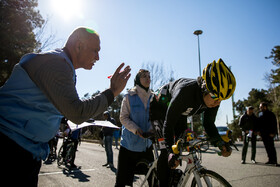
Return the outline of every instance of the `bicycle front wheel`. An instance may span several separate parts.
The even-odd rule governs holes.
[[[231,187],[230,183],[226,180],[220,175],[213,171],[209,170],[206,170],[204,169],[199,172],[199,176],[201,183],[203,187],[205,186],[206,187],[210,186],[217,187]],[[197,187],[200,185],[198,185],[195,177],[194,177],[191,184],[191,187]]]
[[[156,173],[155,169],[152,169],[149,175],[147,180],[145,180],[145,178],[149,170],[149,162],[146,160],[140,160],[136,165],[136,170],[134,175],[133,186],[142,187],[151,187],[158,186],[158,182]]]

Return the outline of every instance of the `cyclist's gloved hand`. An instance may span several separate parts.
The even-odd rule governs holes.
[[[178,159],[178,155],[174,154],[175,153],[170,153],[168,156],[168,164],[169,168],[174,169],[178,167],[180,163],[180,161]]]
[[[227,157],[231,155],[232,149],[229,144],[223,141],[219,141],[217,144],[217,146],[221,151],[221,155],[225,157]]]

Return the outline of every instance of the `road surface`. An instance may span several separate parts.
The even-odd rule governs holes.
[[[57,167],[56,162],[49,164],[42,164],[41,170],[40,170],[38,186],[41,187],[61,187],[65,186],[70,187],[84,186],[99,187],[113,187],[115,182],[115,176],[116,168],[111,169],[102,166],[106,161],[106,157],[105,150],[99,144],[84,142],[78,148],[75,164],[80,167],[79,169],[71,170],[70,171],[64,167]],[[270,166],[264,164],[267,160],[267,156],[262,142],[258,141],[257,144],[257,154],[256,158],[257,164],[252,164],[250,161],[251,148],[249,145],[247,156],[247,164],[241,164],[241,155],[242,143],[237,144],[240,151],[234,151],[230,157],[226,158],[216,155],[218,154],[204,153],[202,156],[202,165],[209,169],[213,170],[220,174],[232,184],[232,186],[241,187],[264,187],[262,186],[271,187],[280,187],[280,167]],[[114,159],[114,165],[117,166],[118,151],[113,145]],[[276,148],[278,155],[278,161],[280,157],[280,142],[275,142]],[[58,147],[59,148],[61,144],[61,140],[60,139]]]

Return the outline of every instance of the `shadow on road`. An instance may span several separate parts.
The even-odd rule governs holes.
[[[71,169],[65,168],[62,170],[63,174],[67,176],[68,177],[72,177],[74,179],[78,179],[80,183],[81,182],[87,182],[91,180],[87,179],[91,176],[85,174],[79,169],[81,169],[80,167],[76,169]]]
[[[260,166],[273,167],[280,167],[280,165],[278,164],[266,164],[261,162],[257,162],[256,164],[251,163],[247,163],[245,164],[251,165]]]

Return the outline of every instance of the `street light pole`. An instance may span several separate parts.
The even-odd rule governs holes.
[[[201,76],[201,67],[200,52],[200,48],[199,35],[200,35],[204,32],[201,30],[195,30],[197,31],[193,31],[195,32],[192,34],[197,35],[198,39],[198,51],[199,65],[199,76]]]
[[[204,32],[201,30],[195,30],[193,34],[196,35],[197,35],[198,39],[198,51],[199,65],[199,75],[201,78],[201,67],[200,52],[200,48],[199,35],[200,35]],[[192,115],[192,121],[191,128],[193,131],[193,117]],[[201,113],[201,121],[203,121],[203,116]]]

